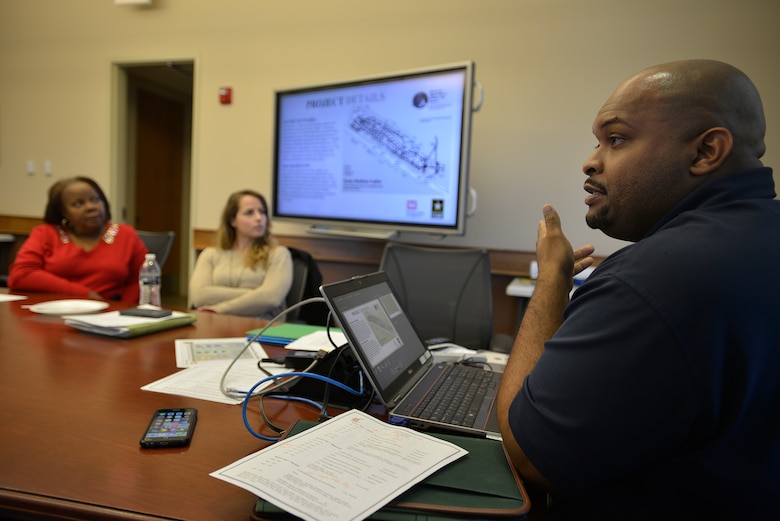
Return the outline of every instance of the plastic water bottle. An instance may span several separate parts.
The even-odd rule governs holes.
[[[139,301],[139,305],[149,304],[156,306],[161,306],[161,268],[157,261],[155,253],[147,253],[139,273],[139,284],[140,290]]]

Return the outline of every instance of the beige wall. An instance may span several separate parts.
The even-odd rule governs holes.
[[[479,207],[464,237],[444,239],[445,244],[533,251],[541,203],[551,202],[561,210],[565,228],[574,244],[593,242],[599,254],[608,254],[622,244],[585,227],[581,164],[595,143],[589,128],[596,110],[621,79],[643,67],[664,61],[696,57],[721,59],[740,67],[753,78],[764,98],[768,124],[766,164],[780,166],[780,68],[778,64],[780,4],[777,0],[628,0],[621,2],[598,0],[419,0],[373,1],[153,0],[152,7],[118,7],[110,0],[0,0],[0,215],[41,216],[47,187],[59,176],[82,174],[96,178],[115,201],[125,198],[116,179],[112,63],[193,59],[196,66],[193,133],[191,221],[193,228],[214,229],[227,193],[248,186],[270,192],[273,89],[473,59],[486,99],[473,124],[471,184],[479,193]],[[216,90],[223,85],[234,87],[234,105],[219,106]],[[277,232],[303,234],[302,227],[276,222]],[[54,176],[42,175],[43,160],[52,161]],[[35,176],[24,173],[28,158],[36,162]]]

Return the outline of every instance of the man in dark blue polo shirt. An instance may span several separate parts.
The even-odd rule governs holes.
[[[760,97],[752,82],[738,69],[717,61],[695,60],[664,64],[639,72],[620,85],[598,112],[593,127],[598,145],[583,167],[587,224],[611,236],[634,243],[606,258],[568,301],[573,275],[592,264],[593,246],[572,249],[562,231],[557,211],[545,204],[537,238],[538,282],[516,340],[499,392],[499,414],[504,442],[513,461],[528,484],[550,493],[554,519],[766,519],[780,515],[780,212],[771,169],[763,167],[765,121]]]

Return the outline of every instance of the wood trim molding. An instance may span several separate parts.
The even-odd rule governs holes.
[[[286,246],[295,247],[309,252],[317,261],[326,262],[378,266],[383,253],[386,241],[375,239],[371,239],[277,235],[279,242]],[[528,277],[530,263],[535,257],[535,253],[529,252],[494,249],[489,249],[491,260],[491,270],[494,275],[500,275]],[[215,231],[211,230],[195,229],[193,239],[193,246],[197,251],[215,244]]]
[[[317,260],[322,262],[369,266],[378,266],[386,243],[384,240],[371,239],[277,235],[280,243],[307,251]],[[535,252],[497,249],[489,249],[491,260],[491,269],[493,274],[514,277],[528,277],[530,263],[535,257]],[[43,222],[41,218],[0,215],[0,233],[27,236],[33,227]],[[193,229],[193,248],[198,251],[215,244],[215,230]],[[597,258],[596,263],[600,262],[601,258]]]
[[[384,240],[371,239],[277,235],[280,242],[285,245],[305,250],[311,254],[316,260],[331,263],[340,263],[369,266],[378,266],[386,243]],[[497,249],[490,249],[492,274],[516,277],[528,277],[530,263],[535,257],[535,252]],[[28,236],[33,227],[43,222],[41,218],[0,215],[0,233]],[[215,230],[193,229],[193,249],[200,250],[215,244]]]
[[[33,227],[43,223],[43,219],[41,218],[24,217],[16,216],[0,215],[0,233],[4,233],[16,235],[21,235],[28,236]]]
[[[377,270],[386,244],[385,240],[352,238],[308,236],[276,235],[282,245],[303,249],[315,257],[323,276],[324,282],[333,282],[355,276],[367,274]],[[513,335],[516,330],[520,307],[517,298],[506,295],[505,289],[513,277],[528,277],[530,264],[535,257],[535,252],[496,249],[489,249],[492,275],[494,316],[494,332]],[[15,235],[15,248],[19,247],[33,227],[41,223],[43,219],[0,215],[0,233],[7,233]],[[194,250],[198,251],[215,244],[215,230],[194,229],[192,244]],[[596,258],[597,264],[602,259]]]
[[[375,239],[277,235],[279,242],[286,246],[294,247],[307,251],[316,259],[325,283],[332,282],[370,273],[378,269],[385,246],[387,241]],[[489,249],[491,259],[494,320],[494,333],[514,335],[518,324],[519,303],[517,298],[506,295],[505,289],[513,277],[527,277],[531,260],[535,259],[535,254],[531,252]],[[215,244],[215,232],[211,230],[193,230],[193,248],[199,250]]]

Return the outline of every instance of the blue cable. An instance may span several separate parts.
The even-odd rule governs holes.
[[[274,442],[279,440],[279,437],[268,437],[257,432],[250,426],[247,416],[247,408],[249,400],[257,388],[266,382],[285,377],[294,377],[298,378],[303,377],[313,378],[328,383],[356,396],[360,396],[364,394],[364,385],[362,371],[358,373],[360,385],[358,390],[353,389],[335,380],[315,373],[295,372],[282,373],[264,378],[253,385],[251,389],[245,393],[245,398],[242,403],[242,416],[245,427],[252,435],[262,440]],[[306,398],[293,396],[288,396],[283,399],[285,399],[307,403],[316,407],[322,412],[322,405],[317,402]],[[236,390],[233,392],[242,392]]]

